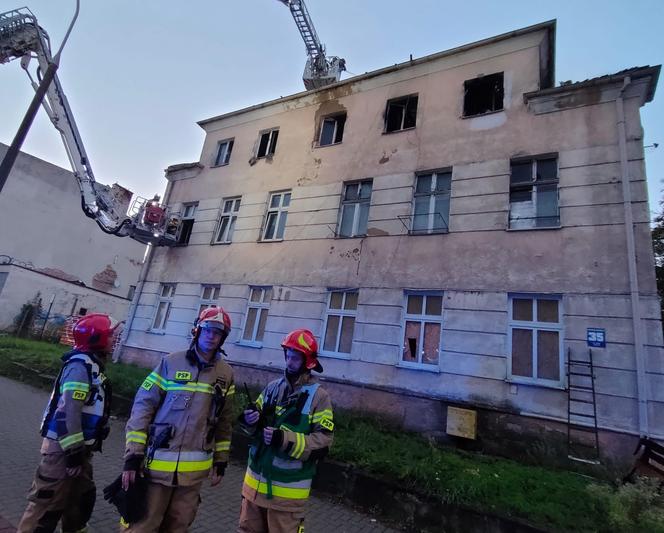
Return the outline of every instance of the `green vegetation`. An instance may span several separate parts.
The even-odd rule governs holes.
[[[503,516],[525,520],[536,526],[556,531],[647,532],[664,532],[664,496],[654,483],[643,481],[618,488],[568,471],[548,469],[525,465],[505,459],[463,452],[440,446],[420,436],[391,429],[384,421],[350,413],[336,413],[335,443],[331,452],[331,458],[353,464],[381,478],[396,481],[403,487],[440,497],[443,501]],[[10,337],[0,337],[0,374],[50,388],[50,381],[14,363],[19,363],[46,375],[55,376],[60,368],[60,358],[67,348],[62,346]],[[149,371],[145,368],[111,363],[107,369],[116,393],[130,399]],[[235,397],[235,410],[239,413],[247,401],[240,386]]]

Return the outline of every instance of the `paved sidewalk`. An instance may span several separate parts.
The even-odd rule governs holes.
[[[0,376],[0,477],[0,533],[4,533],[3,518],[16,527],[26,504],[25,495],[30,486],[39,457],[40,438],[38,428],[44,408],[48,400],[48,393]],[[202,492],[202,503],[191,531],[196,532],[234,532],[237,525],[241,498],[240,491],[244,469],[241,464],[230,464],[221,486],[214,489],[207,487]],[[89,528],[91,532],[117,532],[119,518],[113,507],[103,500],[102,488],[109,483],[119,474],[122,464],[121,458],[124,444],[123,420],[113,420],[110,438],[104,443],[104,454],[96,454],[93,462],[98,493],[96,506]],[[369,516],[357,512],[323,497],[311,497],[305,523],[307,533],[330,532],[338,533],[369,532],[388,532],[393,531]]]

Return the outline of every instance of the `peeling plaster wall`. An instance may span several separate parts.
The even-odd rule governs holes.
[[[136,284],[146,246],[127,238],[120,238],[103,233],[94,221],[84,215],[81,208],[80,194],[75,178],[71,172],[29,155],[21,152],[0,196],[0,226],[3,230],[0,234],[0,255],[8,255],[23,263],[30,263],[35,268],[71,281],[80,280],[88,286],[117,296],[126,297],[130,286]],[[0,143],[0,158],[4,156],[7,146]]]
[[[579,357],[586,353],[586,327],[599,327],[607,330],[607,348],[596,349],[598,421],[601,427],[628,432],[637,432],[636,378],[615,105],[595,94],[561,101],[557,112],[536,115],[525,107],[522,94],[538,89],[542,33],[534,33],[466,52],[207,123],[200,163],[205,167],[195,179],[173,180],[172,203],[200,201],[189,246],[156,252],[125,351],[135,359],[143,348],[158,353],[184,347],[199,304],[202,283],[221,283],[220,304],[229,310],[235,328],[226,346],[232,362],[282,369],[281,337],[294,327],[309,327],[319,339],[323,335],[328,288],[358,288],[359,302],[351,355],[346,359],[323,357],[326,375],[338,380],[479,405],[520,414],[567,419],[567,391],[508,382],[508,294],[526,292],[561,295],[563,314],[563,349]],[[626,99],[628,150],[643,322],[647,333],[649,405],[653,435],[664,436],[664,353],[650,237],[639,98]],[[508,229],[510,158],[557,153],[559,168],[560,229],[517,231]],[[434,372],[402,367],[404,289],[444,290],[443,331],[439,365]],[[410,218],[416,171],[452,168],[449,234],[410,236],[403,222]],[[367,238],[335,239],[344,180],[374,178]],[[481,117],[462,118],[464,80],[501,71],[505,74],[505,110]],[[245,318],[250,285],[272,285],[274,290],[262,349],[238,343]],[[293,189],[283,243],[258,242],[270,191]],[[385,103],[389,98],[418,93],[417,128],[407,131],[383,134]],[[243,196],[232,245],[210,246],[223,197]],[[342,144],[317,148],[314,143],[321,116],[342,110],[348,113]],[[160,282],[178,282],[167,329],[159,334],[151,330]],[[248,165],[259,130],[281,128],[275,157]],[[218,141],[236,139],[229,166],[211,168]]]

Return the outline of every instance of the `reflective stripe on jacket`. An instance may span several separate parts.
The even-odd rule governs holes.
[[[302,512],[310,493],[311,484],[321,452],[332,445],[334,427],[332,406],[328,393],[314,381],[309,372],[299,377],[293,388],[285,377],[271,382],[257,399],[257,405],[264,415],[274,408],[274,419],[266,424],[275,426],[283,431],[283,441],[278,449],[259,444],[261,436],[256,435],[256,444],[252,447],[242,489],[242,496],[262,507],[291,512]],[[306,402],[301,394],[306,391]]]
[[[172,426],[172,435],[166,446],[154,450],[154,454],[146,467],[150,480],[168,486],[189,486],[200,482],[206,477],[214,463],[227,462],[230,448],[232,413],[232,397],[235,391],[232,369],[219,355],[208,364],[200,360],[193,350],[171,353],[164,357],[156,368],[146,378],[136,394],[130,418],[126,426],[126,446],[125,457],[148,454],[150,425],[154,424],[158,431],[168,425]],[[224,401],[219,417],[214,421],[216,408],[219,401]]]

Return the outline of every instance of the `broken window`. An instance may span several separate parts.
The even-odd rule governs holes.
[[[372,180],[366,180],[358,182],[345,183],[342,201],[340,223],[338,234],[341,237],[354,237],[366,235],[368,223],[368,215],[370,206],[372,186]]]
[[[442,327],[442,293],[410,293],[407,294],[402,362],[420,365],[435,366],[439,365]]]
[[[220,294],[220,285],[201,285],[201,297],[199,305],[198,313],[196,317],[197,319],[203,310],[213,307],[218,307],[218,301]]]
[[[504,97],[503,72],[499,73],[480,77],[470,80],[464,81],[464,116],[466,117],[484,114],[490,112],[502,110]]]
[[[414,196],[413,216],[411,234],[424,234],[448,231],[451,185],[452,170],[432,172],[417,175]]]
[[[265,223],[263,231],[262,240],[266,241],[283,239],[291,196],[291,192],[282,192],[272,193],[270,197],[268,210],[266,216]]]
[[[184,204],[183,208],[181,221],[178,228],[177,240],[177,244],[183,246],[187,245],[190,239],[194,223],[195,214],[198,204],[197,202],[194,203]]]
[[[272,292],[272,287],[250,287],[250,292],[248,306],[242,336],[242,340],[250,344],[262,345]]]
[[[319,142],[319,146],[324,146],[341,143],[343,136],[346,119],[346,113],[325,117],[321,124]]]
[[[221,211],[221,216],[217,228],[215,232],[214,243],[231,243],[234,230],[241,202],[241,197],[224,199]]]
[[[232,150],[234,143],[234,139],[228,139],[219,142],[215,159],[214,166],[220,166],[229,164]]]
[[[351,353],[352,344],[358,300],[358,291],[331,291],[329,294],[324,336],[323,351],[328,354],[338,354],[346,356]]]
[[[510,204],[509,225],[510,229],[527,229],[547,227],[556,227],[560,225],[558,197],[558,184],[557,161],[556,157],[548,157],[514,161],[511,164],[510,189]]]
[[[260,133],[259,143],[256,158],[270,157],[274,154],[276,150],[277,142],[279,131],[278,129],[272,129]]]
[[[555,296],[512,295],[510,299],[509,335],[511,347],[510,378],[516,381],[557,385],[561,385],[563,381],[563,364],[561,310],[561,299]]]
[[[385,119],[385,132],[391,132],[398,131],[415,127],[417,114],[418,95],[410,95],[388,101]]]
[[[164,331],[165,329],[170,315],[171,307],[175,294],[176,284],[172,283],[162,283],[160,286],[156,310],[155,316],[153,321],[152,330],[160,331]]]

